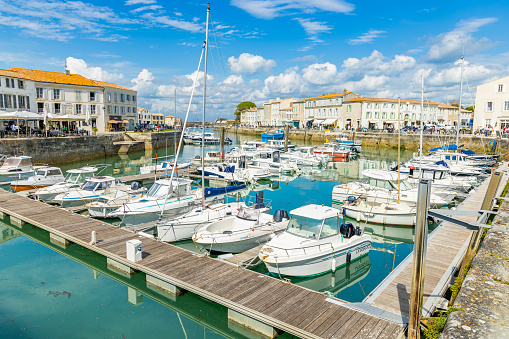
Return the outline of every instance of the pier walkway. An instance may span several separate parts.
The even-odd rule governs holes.
[[[232,311],[291,334],[304,338],[397,338],[403,336],[403,326],[376,316],[348,307],[348,303],[332,302],[323,294],[239,267],[230,263],[207,257],[124,230],[98,220],[88,218],[5,191],[0,191],[0,212],[10,216],[11,223],[19,225],[27,223],[48,231],[51,237],[65,243],[72,242],[103,255],[118,265],[145,272],[148,280],[153,278],[191,292],[222,305]],[[142,260],[135,262],[126,259],[126,241],[135,239],[141,240]],[[91,231],[96,231],[96,244],[91,243]]]
[[[433,313],[447,291],[455,273],[460,267],[469,246],[473,230],[449,222],[443,221],[428,237],[428,243],[426,252],[425,273],[423,293],[423,315],[428,316]],[[409,315],[413,264],[413,251],[388,275],[385,280],[364,299],[364,303],[386,310],[400,316],[402,323],[407,323]],[[488,189],[490,178],[487,178],[458,208],[458,210],[480,211]],[[477,221],[478,216],[457,216],[460,220],[473,223]]]

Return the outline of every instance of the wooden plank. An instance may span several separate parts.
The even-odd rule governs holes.
[[[352,315],[357,314],[361,314],[355,311],[354,311],[342,306],[336,305],[335,309],[331,315],[327,317],[325,315],[319,319],[311,324],[306,330],[318,336],[319,336],[327,330],[333,325],[347,322],[351,317]]]

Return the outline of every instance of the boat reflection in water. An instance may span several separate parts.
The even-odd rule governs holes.
[[[354,261],[340,268],[333,272],[309,278],[290,277],[291,282],[303,287],[320,292],[328,292],[334,295],[347,288],[363,280],[368,275],[371,268],[371,264],[369,259],[369,255],[365,255]]]

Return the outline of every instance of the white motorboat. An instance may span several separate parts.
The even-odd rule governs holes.
[[[39,168],[35,171],[33,176],[31,176],[24,180],[17,180],[10,183],[12,189],[16,192],[26,191],[49,186],[62,182],[65,180],[60,168],[54,167],[45,166]]]
[[[414,226],[416,219],[416,206],[412,207],[405,203],[390,202],[388,203],[381,203],[373,202],[369,203],[361,197],[349,196],[342,206],[344,215],[359,221],[379,224],[383,224],[405,226]]]
[[[157,236],[159,240],[166,242],[174,242],[184,240],[191,239],[193,234],[199,229],[212,223],[227,217],[237,214],[238,210],[245,207],[244,202],[234,202],[230,203],[217,203],[210,205],[205,208],[198,208],[176,218],[164,220],[157,223]]]
[[[327,273],[352,262],[368,254],[372,240],[370,236],[362,233],[359,227],[355,228],[351,223],[342,223],[341,211],[332,207],[311,204],[303,206],[291,211],[291,219],[285,232],[281,233],[262,247],[259,253],[259,257],[265,264],[270,273],[274,275],[307,277]]]
[[[301,147],[294,151],[281,154],[281,159],[290,160],[295,161],[298,166],[326,166],[329,160],[329,156],[325,154],[315,154],[314,151],[316,149],[316,145],[312,147]]]
[[[343,159],[349,159],[351,152],[344,147],[339,147],[336,143],[330,142],[326,142],[323,146],[317,147],[314,151],[314,153],[319,154],[328,155],[335,161],[337,161]]]
[[[469,191],[473,186],[478,184],[477,177],[473,176],[472,177],[462,176],[454,176],[450,175],[450,168],[444,160],[435,164],[424,164],[421,166],[417,163],[408,163],[401,165],[408,168],[408,173],[409,175],[408,180],[413,186],[418,184],[420,174],[422,174],[422,178],[432,180],[432,188],[443,190],[447,190],[465,193]]]
[[[94,166],[86,166],[81,168],[76,169],[68,170],[64,181],[56,184],[39,189],[33,193],[32,197],[36,200],[47,202],[53,202],[53,200],[57,195],[68,192],[69,190],[78,189],[85,180],[89,179],[95,176],[96,172],[99,171],[99,168]]]
[[[284,151],[285,145],[285,141],[283,140],[268,140],[267,145],[267,147],[272,149],[275,150]],[[287,151],[291,151],[295,150],[296,146],[294,145],[289,141],[288,140],[287,147]]]
[[[197,167],[197,171],[201,174],[203,172],[205,176],[209,176],[214,177],[228,179],[234,181],[243,182],[247,180],[244,177],[241,169],[237,168],[234,164],[224,163],[216,163],[205,166],[203,170],[201,167]]]
[[[107,189],[119,186],[127,185],[120,182],[120,180],[110,176],[101,176],[97,177],[93,177],[86,180],[80,188],[70,190],[64,193],[59,194],[52,200],[64,207],[73,207],[85,205],[93,201],[97,200],[100,196],[104,194]]]
[[[287,227],[289,219],[287,211],[281,210],[276,210],[273,216],[266,212],[268,208],[258,199],[253,207],[242,207],[235,216],[226,217],[200,229],[193,235],[192,239],[198,246],[212,252],[229,253],[238,253],[246,251],[270,240],[276,234],[283,231]]]
[[[200,205],[203,197],[204,203],[222,202],[225,194],[230,193],[244,189],[245,185],[230,186],[217,188],[206,188],[191,190],[191,180],[173,178],[172,180],[168,179],[157,180],[148,191],[146,195],[141,198],[125,204],[116,210],[110,213],[110,216],[119,218],[127,225],[133,225],[155,221],[161,218],[161,213],[163,218],[172,218],[186,213]]]
[[[13,180],[22,180],[32,176],[35,170],[33,166],[31,161],[31,157],[27,156],[14,156],[12,157],[7,157],[0,168],[0,183],[9,182]]]
[[[89,215],[96,218],[111,218],[110,213],[121,207],[125,204],[139,198],[148,191],[137,182],[133,182],[130,186],[126,185],[116,185],[107,189],[97,200],[87,204]]]
[[[213,163],[220,162],[221,160],[221,155],[220,151],[207,151],[204,158],[204,163],[208,164]],[[196,156],[196,157],[192,159],[192,164],[195,165],[201,165],[202,161],[200,156]]]
[[[265,147],[268,145],[265,142],[261,141],[256,141],[249,140],[244,142],[244,144],[248,146],[257,148],[260,147]]]
[[[388,171],[373,169],[366,169],[361,174],[367,178],[366,183],[360,182],[352,182],[345,184],[340,184],[333,187],[332,194],[332,199],[333,203],[338,203],[342,204],[349,196],[364,196],[368,202],[389,202],[398,200],[398,176],[397,172]],[[401,192],[400,197],[400,201],[408,204],[411,206],[415,206],[417,202],[417,188],[412,186],[407,179],[407,175],[401,175],[399,185]],[[443,193],[434,189],[430,196],[430,206],[438,208],[448,205],[452,200],[446,200],[444,197],[436,195],[436,192]],[[444,192],[445,197],[455,196],[455,194],[450,192]]]
[[[255,166],[268,169],[271,173],[294,173],[298,171],[297,161],[287,160],[282,160],[280,156],[280,151],[268,150],[265,151],[261,150],[258,155],[253,158],[252,161]]]
[[[167,161],[162,161],[162,162],[155,164],[148,165],[142,166],[140,168],[140,174],[145,174],[159,172],[171,172],[173,168],[173,162]],[[189,168],[191,165],[191,163],[187,162],[183,163],[178,163],[177,166],[177,170]]]
[[[201,145],[202,143],[202,139],[204,139],[205,144],[208,145],[217,145],[220,143],[220,139],[216,137],[215,137],[214,133],[210,132],[205,132],[203,137],[201,133],[195,134],[191,136],[191,138],[192,144],[197,145]]]

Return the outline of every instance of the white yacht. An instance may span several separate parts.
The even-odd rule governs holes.
[[[272,149],[275,150],[284,151],[285,145],[285,141],[283,140],[268,140],[267,145],[267,147]],[[295,150],[296,146],[294,145],[289,141],[288,142],[287,147],[287,151],[291,151]]]
[[[12,157],[7,157],[4,161],[0,168],[0,183],[7,182],[14,180],[22,180],[32,176],[35,170],[32,164],[31,157],[27,156],[14,156]]]
[[[332,194],[332,199],[333,203],[343,203],[350,196],[364,196],[368,202],[391,202],[398,200],[398,176],[397,172],[372,169],[367,169],[362,172],[363,176],[367,177],[367,182],[352,182],[345,184],[340,184],[333,187]],[[408,204],[411,206],[415,206],[417,202],[417,188],[412,186],[407,179],[407,175],[401,175],[399,188],[401,192],[400,197],[400,201]],[[448,205],[456,194],[449,192],[445,192],[434,190],[430,196],[430,206],[438,208]],[[437,193],[444,193],[444,196],[438,196]]]
[[[47,202],[53,202],[53,200],[57,195],[68,192],[69,190],[78,189],[85,180],[92,178],[99,171],[99,167],[90,166],[86,166],[81,168],[69,170],[68,169],[67,174],[63,182],[59,183],[39,189],[33,193],[32,197],[36,200]]]
[[[74,189],[57,195],[53,200],[54,202],[58,203],[63,207],[73,207],[85,205],[98,199],[102,195],[103,195],[108,188],[125,185],[120,180],[110,176],[100,176],[98,177],[94,177],[87,179],[79,189]]]
[[[380,224],[396,225],[401,226],[414,226],[416,221],[416,206],[410,206],[404,202],[398,203],[395,201],[378,203],[374,202],[368,202],[362,197],[349,196],[342,206],[343,214],[358,221]]]
[[[246,179],[241,174],[241,170],[234,165],[236,164],[231,164],[222,162],[220,163],[214,163],[204,167],[202,171],[202,167],[197,167],[197,171],[201,174],[203,172],[205,176],[210,176],[220,178],[228,179],[234,181],[244,182]]]
[[[292,160],[282,160],[280,156],[280,151],[276,150],[267,150],[265,151],[259,151],[257,156],[255,156],[252,160],[253,165],[259,167],[268,169],[271,173],[294,173],[298,171],[297,162]]]
[[[412,185],[417,185],[420,176],[422,173],[422,178],[432,180],[432,187],[443,190],[448,190],[465,193],[469,191],[473,186],[479,184],[476,176],[452,176],[450,173],[450,169],[448,165],[445,161],[441,161],[435,164],[424,164],[421,166],[417,163],[406,163],[401,165],[401,168],[407,167],[409,177],[408,180]]]
[[[205,203],[219,202],[223,200],[225,194],[244,189],[244,185],[222,187],[218,188],[210,188],[191,190],[191,180],[174,178],[157,180],[148,191],[146,195],[141,198],[125,204],[116,210],[110,213],[110,216],[119,218],[127,225],[132,225],[150,222],[160,219],[161,215],[165,218],[175,217],[186,213],[200,205],[202,201],[202,196]]]
[[[281,159],[290,160],[295,161],[298,166],[326,166],[329,161],[329,156],[325,154],[315,154],[314,151],[316,149],[316,145],[312,147],[301,147],[294,151],[281,154]]]
[[[236,214],[240,208],[245,208],[244,202],[238,201],[240,202],[224,203],[215,203],[203,208],[199,207],[181,216],[171,219],[163,220],[157,223],[157,236],[159,240],[166,242],[174,242],[184,240],[191,239],[193,234],[199,229],[212,223],[222,219]]]
[[[59,183],[64,181],[65,179],[60,168],[54,167],[45,166],[39,168],[35,170],[34,175],[24,180],[17,180],[10,183],[11,188],[16,192],[26,191],[49,186]]]
[[[258,200],[253,207],[243,207],[239,209],[235,216],[227,217],[212,223],[200,229],[193,235],[192,239],[198,246],[211,252],[230,253],[238,253],[246,251],[270,240],[276,234],[286,229],[289,220],[287,211],[281,210],[276,210],[273,216],[267,213],[268,209],[262,201]]]
[[[145,174],[159,172],[171,172],[173,168],[173,162],[167,161],[163,161],[161,162],[156,164],[146,165],[140,167],[140,174]],[[191,165],[191,163],[187,162],[183,163],[178,163],[177,166],[177,170],[189,168]]]
[[[105,192],[96,200],[87,204],[89,215],[96,218],[111,218],[110,213],[123,206],[123,205],[141,197],[147,192],[146,188],[141,186],[138,182],[134,182],[129,185],[117,185],[107,188]]]
[[[265,264],[270,273],[277,276],[293,276],[308,277],[327,273],[358,259],[368,254],[372,240],[370,236],[362,233],[359,227],[355,228],[351,223],[342,223],[341,211],[332,207],[311,204],[303,206],[291,211],[291,218],[286,230],[264,245],[259,252],[259,257]]]
[[[207,164],[213,163],[222,161],[221,160],[221,155],[220,151],[208,151],[205,153],[204,162]],[[195,165],[201,165],[201,158],[200,156],[196,156],[196,157],[192,159],[192,164]]]

